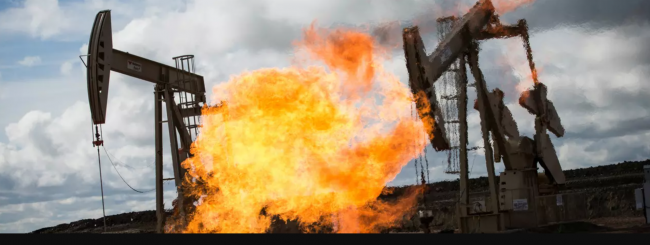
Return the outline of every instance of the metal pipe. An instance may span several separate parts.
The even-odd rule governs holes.
[[[163,196],[163,180],[163,166],[162,149],[163,151],[162,140],[162,95],[160,86],[158,85],[155,89],[155,135],[155,168],[156,190],[156,210],[157,222],[156,233],[164,233],[165,214],[163,202],[164,197]]]
[[[102,206],[103,216],[104,228],[104,232],[106,232],[107,228],[106,222],[105,207],[104,199],[103,186],[103,181],[102,177],[101,164],[99,146],[97,146],[97,147],[98,161],[100,177],[100,184],[102,199]]]

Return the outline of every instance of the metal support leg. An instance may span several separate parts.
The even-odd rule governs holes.
[[[467,81],[465,55],[461,55],[459,65],[459,86],[460,90],[458,96],[458,109],[459,131],[459,146],[460,184],[460,198],[459,203],[461,208],[460,213],[461,217],[464,217],[468,215],[469,195],[469,172],[468,163],[467,146],[468,142],[467,121]]]
[[[169,131],[170,144],[175,178],[178,197],[176,201],[180,216],[181,220],[183,220],[185,216],[185,212],[184,197],[182,187],[182,182],[184,174],[180,165],[179,149],[178,145],[174,114],[173,110],[176,105],[174,101],[173,94],[170,87],[166,85],[165,90],[165,102],[167,110],[167,118],[168,116],[167,124]]]
[[[156,205],[157,225],[156,229],[157,233],[164,233],[165,213],[163,202],[163,166],[162,149],[163,151],[162,142],[162,97],[161,88],[158,86],[156,86],[155,91],[155,152],[156,150],[155,159],[155,168],[156,190]]]
[[[490,128],[488,110],[489,102],[487,99],[487,88],[481,71],[478,66],[478,53],[477,46],[469,49],[469,65],[476,82],[477,95],[481,122],[481,128],[483,136],[486,164],[488,175],[490,191],[490,204],[492,207],[492,213],[499,214],[498,191],[495,181],[494,158],[492,148],[489,139]]]

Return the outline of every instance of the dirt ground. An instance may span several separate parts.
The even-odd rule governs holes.
[[[650,225],[644,223],[644,217],[607,217],[605,218],[600,218],[582,221],[564,223],[560,224],[556,224],[535,228],[521,232],[530,233],[626,233],[630,234],[635,233],[650,233]]]
[[[592,223],[612,228],[612,230],[603,233],[650,233],[650,225],[644,224],[645,222],[644,217],[609,217],[603,218],[595,219],[591,221]]]

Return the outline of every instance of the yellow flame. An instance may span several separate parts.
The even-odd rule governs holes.
[[[411,191],[395,202],[386,202],[377,200],[387,183],[394,179],[411,158],[414,150],[419,152],[424,148],[423,144],[413,144],[423,129],[422,123],[412,120],[409,110],[412,96],[409,89],[394,76],[383,69],[381,62],[386,53],[368,34],[346,29],[326,30],[312,26],[304,31],[304,39],[296,43],[297,48],[306,50],[311,59],[323,62],[325,67],[318,66],[261,69],[236,76],[214,88],[215,100],[225,100],[227,106],[203,108],[201,133],[191,149],[194,156],[181,164],[189,171],[184,185],[191,187],[188,195],[205,196],[192,215],[184,232],[193,233],[259,233],[267,231],[275,214],[285,220],[297,219],[304,225],[315,223],[325,226],[336,222],[339,233],[376,232],[396,224],[414,207],[419,189]],[[192,177],[201,179],[205,184],[200,188],[187,179]],[[304,226],[306,232],[317,231]]]

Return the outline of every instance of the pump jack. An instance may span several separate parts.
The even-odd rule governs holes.
[[[456,72],[460,79],[459,131],[460,139],[460,199],[457,207],[460,229],[464,234],[473,231],[484,232],[493,232],[502,231],[508,228],[528,228],[543,224],[544,213],[537,207],[540,194],[557,194],[557,187],[565,183],[565,178],[549,136],[546,131],[547,129],[559,137],[563,136],[564,130],[554,106],[546,97],[546,86],[538,81],[529,41],[526,20],[520,20],[516,26],[502,26],[490,0],[481,0],[460,19],[453,17],[440,18],[439,21],[453,21],[453,27],[444,37],[431,55],[427,55],[417,26],[403,29],[404,48],[410,80],[409,85],[416,99],[416,103],[421,119],[432,118],[436,121],[427,133],[434,136],[431,140],[432,147],[438,151],[450,149],[444,130],[444,120],[440,114],[433,85],[457,60],[460,64]],[[534,88],[521,94],[518,103],[536,117],[534,140],[520,135],[516,124],[510,112],[503,102],[503,93],[498,88],[489,93],[481,70],[478,65],[478,41],[495,38],[508,38],[522,36],[534,82]],[[469,195],[467,153],[467,126],[466,117],[467,89],[466,63],[476,82],[477,98],[474,107],[480,114],[490,194],[485,203],[486,211],[472,213]],[[538,183],[537,162],[541,165],[550,183],[546,186],[542,186]],[[494,162],[503,161],[505,169],[500,176],[500,184],[496,183]],[[490,134],[494,144],[490,145]]]
[[[176,200],[181,220],[185,217],[187,207],[192,204],[190,200],[184,200],[182,185],[186,170],[181,167],[181,163],[192,155],[189,150],[192,142],[192,131],[197,137],[199,124],[197,119],[200,115],[202,106],[206,104],[204,78],[194,73],[193,55],[186,55],[172,58],[176,61],[176,68],[131,54],[113,48],[110,10],[104,10],[97,13],[93,26],[88,47],[87,62],[87,75],[88,93],[92,119],[95,126],[106,123],[106,111],[111,70],[116,72],[156,84],[154,91],[155,107],[155,155],[157,232],[162,234],[165,221],[165,211],[163,205],[163,196],[162,123],[167,123],[169,134],[175,184],[178,196]],[[168,119],[163,122],[162,115],[162,103],[164,101]],[[103,145],[103,141],[99,140],[99,132],[95,132],[98,139],[94,142],[94,146]],[[180,103],[174,102],[177,93]]]

